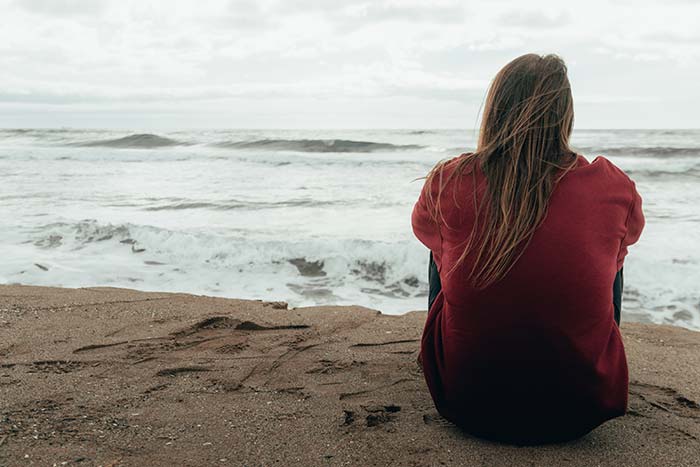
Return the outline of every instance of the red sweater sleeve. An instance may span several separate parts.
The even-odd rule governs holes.
[[[645,220],[642,209],[642,199],[633,183],[633,197],[626,221],[626,233],[622,240],[617,259],[617,269],[619,270],[623,265],[624,259],[628,252],[628,246],[636,243],[639,239],[645,224]]]
[[[422,190],[418,200],[415,205],[412,214],[412,225],[415,236],[429,249],[433,252],[435,256],[440,256],[441,252],[441,238],[439,226],[429,211],[427,203],[427,190],[430,189],[426,183]],[[433,193],[433,196],[437,196],[437,193]]]

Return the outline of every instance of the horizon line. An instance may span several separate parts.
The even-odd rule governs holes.
[[[237,130],[254,131],[377,131],[461,131],[475,132],[479,129],[474,129],[454,127],[222,127],[214,126],[208,127],[204,126],[200,127],[129,127],[118,126],[110,127],[70,126],[25,126],[21,127],[0,125],[0,131],[43,130],[89,130],[100,131],[105,130],[144,131],[193,131],[206,130],[229,131]],[[600,127],[596,128],[576,128],[571,132],[582,131],[700,131],[700,127],[606,127],[608,128]]]

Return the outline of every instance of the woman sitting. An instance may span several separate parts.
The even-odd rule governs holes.
[[[569,147],[574,117],[572,96],[565,63],[556,56],[525,55],[513,60],[498,73],[487,96],[477,150],[437,165],[429,174],[411,218],[416,237],[430,249],[438,275],[432,282],[440,287],[431,305],[423,333],[420,358],[430,393],[441,415],[476,436],[519,444],[554,442],[580,437],[607,420],[626,413],[629,374],[620,332],[615,320],[614,285],[621,289],[621,271],[628,246],[637,241],[644,226],[641,199],[632,180],[612,163],[600,155],[590,162]]]

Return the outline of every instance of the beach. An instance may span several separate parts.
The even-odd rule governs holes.
[[[356,465],[433,466],[442,465],[489,466],[700,466],[700,333],[678,327],[623,321],[621,327],[630,368],[629,412],[574,442],[538,447],[516,447],[480,440],[463,433],[437,415],[416,360],[425,312],[417,311],[394,316],[358,306],[326,306],[291,308],[285,302],[239,300],[177,293],[141,292],[127,289],[102,287],[76,289],[10,285],[0,286],[0,465],[85,465],[122,466],[219,465],[250,466],[275,465],[324,466]],[[513,381],[514,393],[526,381]]]

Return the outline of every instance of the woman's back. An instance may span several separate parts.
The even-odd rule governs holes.
[[[626,247],[638,239],[644,224],[640,199],[631,180],[608,160],[599,157],[591,163],[580,155],[552,189],[545,216],[528,241],[519,243],[515,260],[506,274],[486,287],[476,287],[471,280],[479,250],[464,248],[470,237],[476,245],[489,211],[479,210],[488,182],[477,159],[465,165],[471,155],[463,155],[442,166],[441,177],[430,177],[413,212],[413,227],[417,237],[432,251],[440,273],[442,289],[430,311],[423,336],[421,355],[426,379],[437,408],[447,418],[471,432],[485,437],[523,443],[553,441],[578,437],[604,421],[624,413],[627,400],[627,366],[619,331],[613,319],[612,284],[626,254]],[[439,204],[439,216],[433,206]]]

